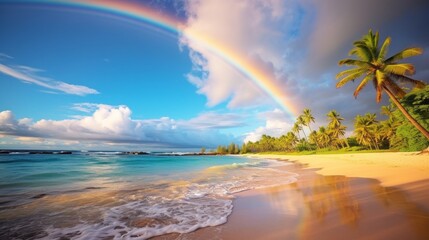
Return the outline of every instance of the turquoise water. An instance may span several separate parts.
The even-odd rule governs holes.
[[[46,155],[20,154],[0,155],[0,239],[26,238],[47,239],[66,237],[73,239],[143,239],[172,232],[186,233],[202,227],[219,225],[226,222],[233,209],[233,194],[240,191],[289,183],[295,180],[295,175],[278,169],[285,164],[277,161],[228,156],[166,156],[144,155],[121,155],[114,153],[75,153],[68,155],[50,154]]]

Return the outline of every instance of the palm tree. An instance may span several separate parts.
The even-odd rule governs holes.
[[[346,142],[344,139],[340,139],[345,135],[346,126],[342,125],[342,121],[344,120],[336,110],[332,110],[328,112],[327,116],[330,122],[328,124],[328,129],[332,132],[333,138],[332,140],[338,145],[339,142],[343,148],[344,146],[343,142],[344,143],[345,141],[348,146],[347,140]]]
[[[396,132],[396,130],[400,125],[400,123],[393,118],[391,118],[381,122],[381,126],[380,133],[382,138],[388,140],[389,142],[389,146],[392,147],[392,140],[395,136]]]
[[[316,131],[312,131],[309,135],[309,142],[312,143],[316,144],[317,148],[317,149],[321,149],[320,148],[317,138],[318,138],[318,135]]]
[[[328,112],[327,116],[330,121],[328,125],[332,127],[333,128],[335,128],[341,125],[341,121],[343,121],[344,120],[336,110],[332,110]]]
[[[302,115],[300,115],[297,119],[297,124],[298,124],[301,131],[303,132],[305,140],[307,140],[307,137],[304,130],[302,126],[306,126],[305,123],[305,121]]]
[[[308,132],[312,132],[312,130],[310,126],[311,121],[312,122],[315,123],[315,119],[312,114],[310,109],[307,108],[303,110],[303,114],[302,117],[304,125],[308,127],[310,131]]]
[[[327,147],[331,142],[331,137],[325,127],[321,126],[323,127],[319,127],[318,137],[318,141],[320,142],[323,147]]]
[[[409,121],[425,136],[429,139],[429,131],[422,127],[407,111],[401,104],[398,99],[405,95],[405,91],[394,82],[396,81],[408,83],[420,88],[426,85],[424,82],[410,78],[415,73],[415,69],[413,65],[409,63],[397,63],[403,59],[422,54],[423,50],[420,48],[408,48],[386,59],[387,51],[391,41],[390,37],[386,38],[380,48],[379,45],[379,32],[374,33],[369,29],[369,33],[359,40],[353,43],[354,47],[349,53],[349,55],[354,55],[359,59],[344,59],[339,61],[339,65],[344,65],[355,66],[355,68],[345,70],[337,74],[336,79],[341,78],[336,85],[338,89],[348,82],[363,78],[353,94],[356,98],[361,91],[371,80],[376,90],[376,101],[380,102],[383,91],[387,93],[390,98]]]
[[[291,146],[291,148],[294,148],[296,144],[298,141],[298,140],[296,136],[293,132],[288,132],[286,135],[286,142],[289,143],[287,144]]]
[[[292,132],[298,135],[298,138],[301,138],[299,132],[302,128],[301,127],[298,122],[295,122],[291,130]]]
[[[359,115],[357,115],[355,119],[354,126],[355,130],[354,131],[357,141],[361,144],[368,146],[369,146],[371,150],[373,145],[377,150],[379,148],[378,147],[376,143],[376,134],[377,124],[376,115],[374,114],[367,113],[363,116]]]

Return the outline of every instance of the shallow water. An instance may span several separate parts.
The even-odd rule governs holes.
[[[123,155],[92,153],[90,154],[55,155],[41,155],[17,154],[0,156],[0,239],[12,239],[16,238],[37,239],[69,238],[74,239],[143,239],[171,232],[186,233],[202,227],[219,225],[225,223],[233,208],[232,194],[251,189],[282,185],[295,181],[296,174],[279,169],[290,163],[267,160],[225,156],[181,156]]]

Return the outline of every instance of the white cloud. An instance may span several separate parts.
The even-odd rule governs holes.
[[[13,59],[13,57],[9,55],[2,53],[0,53],[0,59],[4,58],[7,59]]]
[[[38,144],[43,139],[49,139],[66,141],[91,142],[95,142],[107,144],[139,144],[152,146],[173,147],[201,147],[201,146],[212,147],[236,140],[234,136],[226,135],[219,132],[220,129],[243,126],[242,118],[234,114],[220,114],[212,112],[202,114],[195,118],[188,120],[177,120],[166,117],[155,119],[136,120],[131,118],[132,111],[125,105],[115,106],[100,104],[83,103],[75,106],[84,106],[83,110],[92,113],[87,116],[82,116],[78,119],[50,120],[43,119],[35,122],[27,118],[16,120],[11,111],[6,111],[0,112],[0,134],[19,137],[17,140],[21,140],[27,142],[33,138],[38,140]],[[96,107],[96,109],[90,110],[87,109]]]
[[[46,88],[70,94],[84,96],[82,95],[94,94],[98,94],[98,91],[85,86],[79,85],[75,85],[59,81],[54,80],[49,78],[39,76],[38,73],[43,71],[32,67],[24,66],[7,66],[0,63],[0,72],[4,74],[27,83],[35,84]]]
[[[186,9],[188,16],[186,26],[183,30],[182,43],[190,48],[191,52],[190,56],[194,66],[194,71],[188,75],[188,80],[198,88],[198,93],[206,95],[209,107],[227,101],[229,107],[253,106],[272,102],[267,94],[236,69],[198,41],[193,41],[192,36],[197,35],[202,38],[213,39],[219,44],[218,48],[232,49],[238,58],[244,58],[255,66],[273,74],[272,81],[283,86],[275,76],[281,76],[285,66],[283,55],[286,51],[286,40],[284,31],[289,27],[284,24],[285,18],[291,17],[285,6],[284,1],[276,0],[223,1],[213,0],[200,1],[188,0]]]
[[[253,132],[247,133],[244,142],[250,142],[248,141],[254,142],[258,141],[264,134],[269,136],[278,137],[291,130],[292,125],[290,122],[290,117],[282,111],[278,109],[268,112],[260,113],[259,117],[265,119],[265,125],[257,128]]]

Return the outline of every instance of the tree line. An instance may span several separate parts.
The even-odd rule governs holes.
[[[331,110],[326,114],[327,122],[327,126],[321,126],[316,130],[313,129],[316,122],[311,110],[307,108],[303,110],[302,114],[298,116],[290,131],[279,137],[275,137],[267,135],[263,135],[259,141],[244,143],[240,146],[234,143],[224,146],[218,146],[214,153],[221,154],[237,154],[267,152],[294,152],[318,150],[324,151],[344,149],[357,150],[373,150],[388,149],[404,151],[421,151],[429,145],[428,139],[411,124],[403,115],[394,104],[381,107],[380,112],[384,119],[380,121],[376,113],[367,113],[355,116],[353,123],[353,128],[351,136],[345,137],[347,128],[344,124],[344,118],[335,110]],[[429,85],[424,88],[419,90],[417,89],[411,92],[401,99],[401,103],[420,124],[426,128],[429,128]]]

